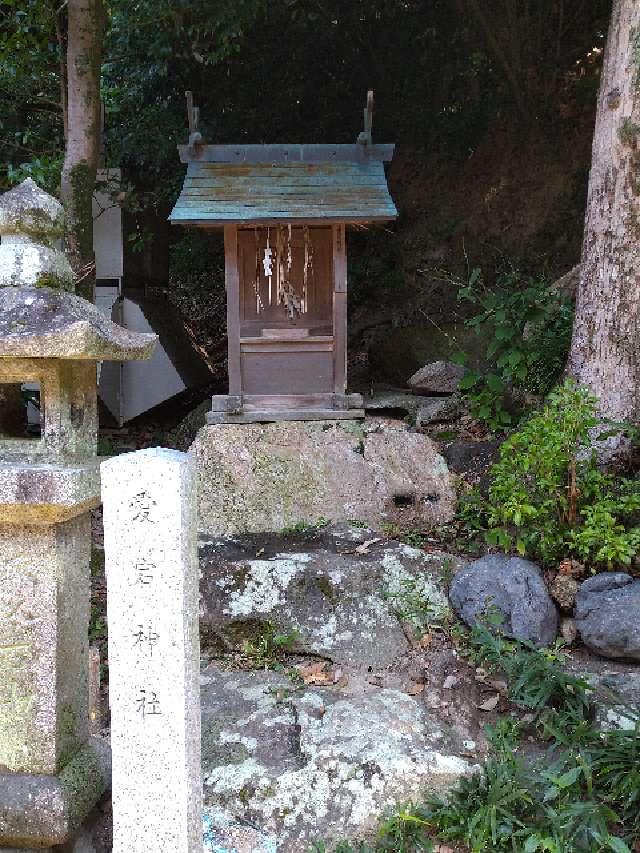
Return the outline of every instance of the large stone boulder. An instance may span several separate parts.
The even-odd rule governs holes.
[[[465,368],[453,362],[443,360],[439,360],[425,365],[416,372],[409,378],[408,383],[412,389],[429,394],[451,394],[457,391],[461,380],[465,373]]]
[[[302,523],[315,523],[323,519],[334,521],[358,520],[378,529],[384,522],[403,522],[427,527],[451,520],[454,514],[455,490],[447,467],[435,444],[427,436],[412,432],[403,423],[381,418],[371,418],[363,421],[313,422],[286,422],[240,425],[231,424],[207,426],[200,430],[190,450],[197,458],[200,532],[213,535],[232,535],[239,532],[277,531]]]
[[[387,667],[410,647],[398,613],[409,623],[428,613],[433,619],[446,618],[449,612],[443,576],[456,568],[458,559],[442,553],[428,553],[399,543],[378,538],[373,532],[344,525],[315,534],[271,537],[246,535],[202,544],[200,553],[201,577],[201,622],[207,641],[215,647],[240,647],[245,639],[256,640],[270,625],[285,633],[296,632],[295,650],[327,658],[338,664],[362,669]]]
[[[585,645],[593,651],[607,658],[622,659],[640,661],[640,581],[624,573],[603,573],[590,578],[583,583],[578,591],[576,599],[576,624]]]
[[[304,688],[273,672],[225,672],[214,664],[204,671],[202,680],[204,812],[209,814],[215,849],[306,853],[318,839],[326,841],[330,850],[339,839],[358,837],[373,830],[383,813],[398,803],[429,794],[440,794],[473,768],[460,754],[463,745],[451,744],[439,720],[418,699],[391,689]]]
[[[471,626],[482,620],[488,609],[496,610],[502,618],[501,629],[506,635],[541,646],[549,645],[556,638],[558,627],[558,613],[545,585],[538,567],[533,563],[520,558],[497,554],[492,554],[468,564],[455,575],[450,590],[450,601],[457,614]]]

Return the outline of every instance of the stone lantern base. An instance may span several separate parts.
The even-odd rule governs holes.
[[[50,849],[65,843],[74,836],[108,785],[111,774],[109,745],[88,735],[88,632],[90,612],[90,516],[87,509],[99,503],[97,464],[93,462],[63,469],[54,465],[10,466],[0,462],[0,849]],[[21,514],[25,522],[16,523]]]
[[[91,738],[57,776],[22,774],[0,774],[0,851],[15,850],[25,853],[29,850],[42,850],[64,844],[76,834],[100,797],[109,786],[110,772],[110,749],[106,743],[97,738]]]

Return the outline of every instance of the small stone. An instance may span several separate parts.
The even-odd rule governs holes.
[[[579,586],[578,581],[568,574],[558,573],[551,584],[550,593],[553,599],[564,612],[572,612],[575,605],[577,591]]]
[[[454,675],[450,675],[445,678],[443,685],[443,689],[447,690],[455,688],[460,682],[460,678]]]
[[[474,752],[476,748],[476,742],[473,740],[464,740],[463,743],[463,748],[468,752]]]
[[[565,643],[570,646],[574,644],[576,640],[578,631],[577,630],[575,619],[566,617],[561,619],[560,626],[560,634]]]
[[[408,381],[409,386],[416,390],[432,393],[441,394],[452,393],[457,391],[461,380],[465,373],[465,367],[449,361],[440,360],[427,364],[411,376]]]
[[[438,397],[430,400],[419,408],[416,415],[416,428],[423,429],[430,424],[455,420],[460,414],[463,406],[461,397],[456,394],[449,397]]]
[[[481,703],[477,705],[478,709],[487,712],[494,710],[497,706],[500,698],[499,694],[494,695]]]

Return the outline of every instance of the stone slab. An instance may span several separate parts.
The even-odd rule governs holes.
[[[0,523],[27,524],[55,524],[86,513],[100,504],[100,481],[98,460],[72,465],[37,463],[23,464],[0,461]]]
[[[103,792],[108,789],[110,780],[110,751],[107,742],[92,737],[85,745],[67,764],[58,776],[30,774],[0,774],[0,843],[10,846],[34,844],[52,846],[63,844],[77,831]]]
[[[205,805],[220,845],[217,849],[285,853],[308,853],[315,841],[325,839],[329,850],[340,839],[358,837],[372,830],[386,810],[408,800],[443,792],[474,768],[447,742],[447,733],[420,701],[399,691],[381,688],[364,693],[335,688],[301,688],[282,675],[270,672],[227,672],[213,664],[203,672],[203,753]]]
[[[102,464],[105,563],[108,589],[111,738],[113,757],[113,783],[114,853],[145,853],[150,850],[193,853],[202,851],[202,794],[200,750],[198,579],[193,459],[184,453],[156,448],[116,457]]]
[[[382,418],[368,418],[364,421],[329,421],[207,426],[200,430],[190,451],[196,459],[198,483],[198,513],[200,532],[213,535],[232,535],[239,532],[277,531],[304,522],[359,520],[377,529],[385,522],[401,522],[425,527],[449,521],[454,516],[455,490],[445,462],[429,437],[410,431],[404,423]]]
[[[51,526],[32,526],[0,525],[0,772],[57,774],[88,738],[88,636],[90,601],[89,563],[90,557],[90,517],[86,514],[62,524]]]
[[[337,664],[364,669],[386,667],[408,650],[408,638],[397,614],[411,602],[429,610],[433,619],[446,619],[449,611],[445,588],[445,574],[451,575],[460,565],[458,558],[438,552],[430,554],[397,542],[385,540],[370,530],[340,525],[308,534],[290,534],[283,536],[246,535],[201,543],[201,625],[207,641],[214,646],[240,648],[244,640],[255,641],[270,623],[283,633],[295,632],[295,650],[329,659]]]

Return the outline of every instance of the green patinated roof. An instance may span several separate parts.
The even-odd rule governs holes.
[[[393,220],[398,216],[389,192],[381,159],[362,157],[360,161],[337,159],[327,162],[312,162],[301,160],[285,162],[190,162],[182,191],[170,216],[171,223],[196,225],[255,224],[283,221],[328,222],[342,221],[358,223]]]

